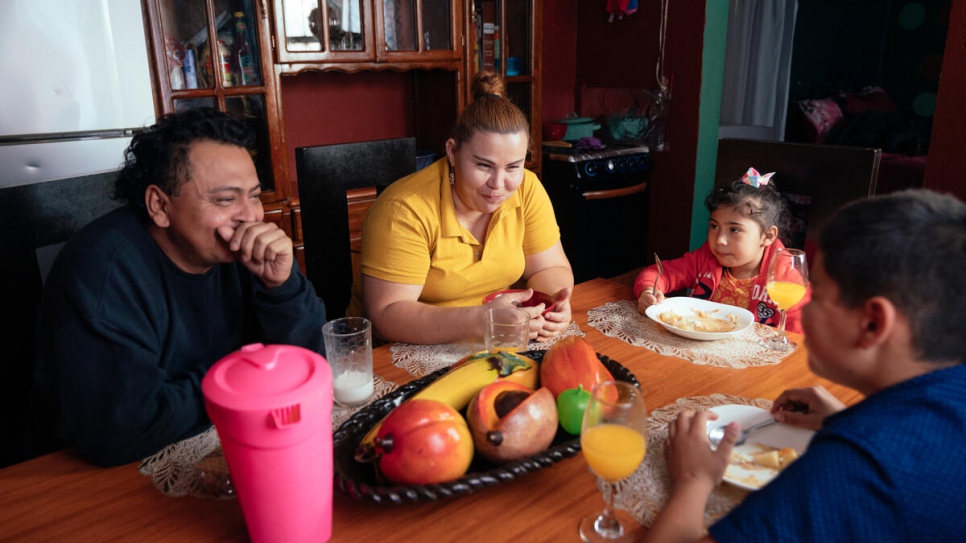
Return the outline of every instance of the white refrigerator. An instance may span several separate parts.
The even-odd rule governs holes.
[[[116,170],[134,131],[154,123],[156,117],[141,2],[137,0],[0,0],[0,189],[8,187]]]

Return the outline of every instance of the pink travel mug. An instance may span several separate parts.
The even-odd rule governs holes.
[[[250,344],[218,361],[204,377],[202,385],[207,411],[219,435],[232,481],[237,493],[251,540],[255,542],[326,542],[332,537],[333,452],[331,414],[333,402],[332,376],[328,363],[317,353],[297,346]]]

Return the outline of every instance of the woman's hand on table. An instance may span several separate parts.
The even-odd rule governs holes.
[[[771,412],[777,421],[783,423],[813,430],[820,430],[826,417],[844,409],[845,405],[822,386],[819,385],[807,388],[787,389],[774,402],[771,408]]]
[[[651,293],[650,289],[645,289],[641,294],[638,300],[638,311],[643,315],[649,306],[659,304],[666,300],[663,291],[657,290],[655,294]]]
[[[530,338],[539,341],[546,341],[565,331],[569,326],[572,319],[570,300],[573,292],[573,288],[562,288],[554,294],[555,300],[554,311],[541,315],[544,308],[542,304],[532,309],[539,309],[538,316],[530,321]]]

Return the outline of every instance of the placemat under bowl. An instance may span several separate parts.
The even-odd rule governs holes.
[[[588,324],[609,337],[614,337],[634,346],[643,347],[656,353],[686,360],[694,364],[737,369],[778,364],[788,354],[773,350],[763,344],[762,340],[773,335],[776,331],[768,326],[756,323],[734,336],[714,341],[703,341],[685,338],[670,332],[647,316],[640,314],[635,301],[622,300],[615,302],[609,302],[588,312]]]
[[[708,396],[680,398],[672,404],[656,409],[649,414],[648,421],[647,450],[644,461],[632,475],[618,483],[614,502],[616,507],[628,512],[632,517],[644,526],[650,527],[667,502],[670,482],[665,456],[665,441],[668,435],[668,423],[675,419],[680,412],[686,410],[705,410],[720,405],[734,404],[749,405],[768,410],[773,402],[763,399],[755,399],[731,395],[715,394]],[[722,517],[744,499],[749,492],[723,482],[714,489],[707,502],[704,514],[704,526],[709,526]],[[598,486],[603,491],[606,484],[598,478]]]

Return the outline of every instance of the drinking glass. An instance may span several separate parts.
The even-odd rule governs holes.
[[[333,379],[333,395],[336,403],[344,407],[352,407],[365,404],[374,392],[374,378],[372,356],[371,321],[361,317],[343,317],[327,322],[322,329],[326,352],[326,357],[332,371]]]
[[[765,345],[774,350],[785,352],[791,352],[798,346],[787,338],[785,331],[787,311],[804,298],[808,281],[808,268],[805,253],[799,249],[779,249],[773,257],[768,270],[766,288],[770,298],[779,307],[780,317],[778,329],[775,336],[764,341]]]
[[[515,353],[527,350],[529,338],[529,326],[530,318],[529,313],[521,309],[510,307],[503,307],[499,308],[490,308],[486,310],[484,320],[484,341],[485,349],[491,352],[506,351]]]
[[[604,497],[606,506],[603,512],[585,517],[580,523],[579,532],[583,542],[624,541],[630,536],[618,519],[613,506],[615,483],[633,473],[644,459],[646,451],[646,412],[640,389],[627,382],[608,380],[595,385],[585,410],[581,432],[581,451],[592,471],[609,485]]]

